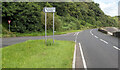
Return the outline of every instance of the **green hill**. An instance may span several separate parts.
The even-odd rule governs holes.
[[[11,32],[23,33],[40,32],[44,32],[45,23],[44,16],[45,16],[43,10],[44,7],[56,7],[55,20],[55,31],[59,31],[59,32],[63,31],[72,30],[79,30],[85,28],[92,28],[103,27],[112,26],[116,26],[117,22],[111,17],[104,14],[102,10],[99,8],[99,4],[92,2],[86,3],[88,2],[63,2],[65,3],[53,2],[55,3],[49,2],[44,3],[46,2],[3,2],[2,5],[2,16],[3,22],[4,20],[3,27],[5,27],[8,31],[8,25],[7,20],[12,20],[11,25]],[[48,31],[52,31],[52,13],[48,13],[47,16],[47,25]]]

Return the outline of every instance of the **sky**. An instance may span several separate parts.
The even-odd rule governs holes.
[[[115,16],[118,16],[118,4],[120,0],[94,0],[95,3],[99,3],[100,7],[106,15],[113,16],[111,17]]]

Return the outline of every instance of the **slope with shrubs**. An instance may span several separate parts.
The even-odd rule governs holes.
[[[66,2],[62,3],[42,2],[3,2],[2,5],[2,15],[3,21],[12,20],[11,25],[11,32],[24,33],[41,32],[41,33],[45,31],[44,30],[45,24],[44,25],[45,20],[44,15],[45,17],[43,10],[44,7],[56,7],[55,20],[55,31],[61,32],[63,31],[74,30],[78,30],[88,28],[106,27],[109,26],[116,26],[117,23],[116,22],[114,19],[104,14],[102,10],[99,8],[99,4],[92,2],[86,3],[88,2]],[[49,32],[52,32],[52,13],[47,13],[47,28]],[[6,22],[7,23],[3,23],[3,25],[8,31],[8,23]]]

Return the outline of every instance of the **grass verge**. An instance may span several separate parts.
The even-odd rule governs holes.
[[[38,32],[26,33],[19,33],[13,32],[9,32],[7,31],[6,33],[5,28],[3,32],[4,32],[2,35],[2,37],[16,37],[29,36],[44,36],[46,34],[43,32]],[[54,34],[57,35],[69,33],[81,31],[79,30],[67,30],[69,31],[56,32]],[[47,35],[53,35],[53,33],[54,32],[47,32]]]
[[[53,44],[49,44],[53,41],[51,40],[50,40],[46,43],[48,44],[46,47],[45,42],[44,40],[29,40],[27,41],[26,41],[22,43],[17,44],[2,48],[2,67],[5,68],[72,68],[72,63],[74,48],[74,44],[76,43],[69,41],[65,41],[55,40],[55,43]]]

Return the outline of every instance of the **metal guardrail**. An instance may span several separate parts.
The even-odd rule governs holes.
[[[108,31],[103,28],[100,28],[97,30],[103,33],[107,34],[120,38],[120,31],[114,32],[113,33]]]
[[[114,31],[113,36],[120,38],[120,31],[116,32],[115,33]]]

